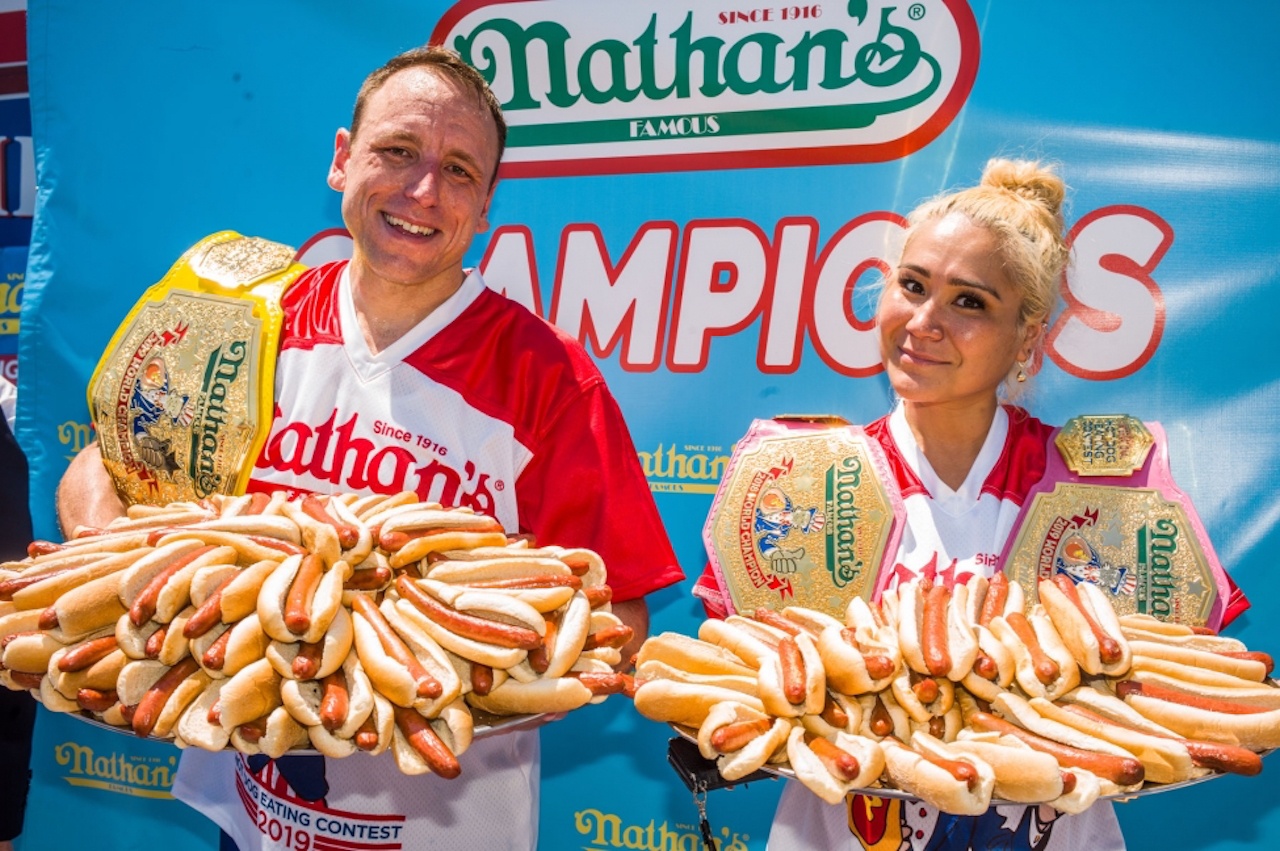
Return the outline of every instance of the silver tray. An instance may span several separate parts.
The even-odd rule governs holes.
[[[472,739],[476,740],[525,729],[532,729],[555,719],[555,715],[545,713],[513,716],[496,716],[475,709],[471,709],[474,724]],[[131,728],[112,725],[88,715],[77,713],[58,713],[63,717],[71,717],[96,728],[127,736],[142,741],[175,744],[173,737],[138,737]],[[305,755],[310,754],[318,755],[320,751],[310,748],[299,748],[288,751],[289,754]],[[236,748],[228,746],[224,751],[231,752],[239,752]]]
[[[1166,784],[1146,782],[1142,789],[1098,797],[1099,800],[1124,801],[1196,785],[1228,775],[1221,772],[1212,772],[1203,776]],[[908,791],[887,787],[877,786],[851,789],[849,794],[859,794],[873,797],[909,800],[921,800]],[[785,779],[795,780],[796,776],[793,770],[788,767],[765,765],[758,770],[762,773]],[[668,725],[681,737],[696,743],[696,734],[692,734],[688,729],[673,723]],[[1014,802],[992,797],[990,802],[990,806],[1011,805],[1028,806],[1019,802]],[[1275,748],[1258,753],[1260,757],[1264,758],[1274,752]]]

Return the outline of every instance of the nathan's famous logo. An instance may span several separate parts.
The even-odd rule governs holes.
[[[202,498],[224,489],[224,477],[219,460],[223,445],[222,435],[224,427],[243,428],[242,417],[238,412],[228,409],[229,396],[252,350],[247,340],[235,340],[227,343],[214,350],[208,358],[203,376],[198,408],[194,413],[191,428],[189,466],[196,495]]]
[[[964,0],[838,0],[800,5],[761,3],[723,5],[672,0],[635,4],[574,0],[472,0],[458,3],[440,20],[431,40],[452,47],[486,76],[503,106],[510,128],[502,172],[510,177],[878,161],[904,157],[936,138],[962,108],[975,78],[979,54],[976,22]]]
[[[281,424],[282,412],[277,404],[274,414],[276,425],[255,466],[313,478],[317,486],[327,483],[336,490],[387,493],[414,491],[420,501],[471,508],[480,513],[495,515],[496,509],[492,490],[503,491],[507,484],[501,479],[490,481],[490,473],[480,471],[472,461],[465,462],[460,469],[446,462],[449,449],[426,435],[413,433],[378,419],[371,424],[372,432],[392,442],[376,444],[358,433],[371,426],[361,424],[358,412],[339,424],[336,410],[323,422],[315,426],[297,421]]]
[[[714,494],[731,457],[719,445],[677,444],[674,440],[671,444],[660,443],[651,451],[641,451],[637,453],[651,492]]]
[[[56,763],[63,768],[62,779],[72,786],[97,789],[130,796],[156,798],[171,798],[171,788],[176,771],[178,758],[176,752],[159,757],[116,752],[100,753],[90,746],[77,742],[69,741],[54,746],[53,753]]]
[[[702,851],[706,846],[697,827],[677,824],[674,828],[666,822],[657,823],[651,820],[646,824],[624,824],[619,816],[593,808],[574,812],[574,827],[579,834],[585,837],[588,844],[583,846],[584,851],[596,851],[600,849],[634,849],[638,851]],[[719,837],[713,837],[717,851],[747,851],[749,836],[733,832],[727,827],[721,827]]]
[[[862,485],[863,465],[862,457],[847,456],[827,470],[826,477],[827,513],[831,520],[826,542],[826,565],[835,589],[842,589],[859,579],[865,566],[859,554],[858,528],[864,513],[859,504],[858,495]]]
[[[1140,526],[1137,532],[1137,572],[1142,591],[1138,598],[1137,611],[1168,620],[1177,614],[1174,609],[1178,584],[1173,571],[1174,563],[1179,547],[1180,528],[1176,522],[1168,518],[1159,518],[1149,525]]]

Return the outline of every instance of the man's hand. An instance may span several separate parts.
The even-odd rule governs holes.
[[[125,514],[125,508],[116,491],[114,483],[103,463],[99,445],[95,441],[74,457],[59,483],[56,500],[58,522],[64,538],[70,538],[78,527],[102,527]]]

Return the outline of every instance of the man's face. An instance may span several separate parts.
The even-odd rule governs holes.
[[[488,230],[487,214],[492,197],[498,147],[497,130],[490,114],[476,96],[424,66],[398,71],[368,98],[357,138],[342,130],[338,131],[328,184],[343,193],[342,210],[344,221],[354,240],[352,273],[358,283],[374,282],[397,285],[434,284],[451,288],[462,282],[462,260],[475,234]]]

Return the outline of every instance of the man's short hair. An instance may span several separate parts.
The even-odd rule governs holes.
[[[438,45],[425,45],[396,55],[366,77],[357,95],[349,130],[352,140],[357,136],[364,110],[369,98],[395,73],[412,67],[425,67],[473,92],[490,113],[497,131],[499,164],[505,149],[507,127],[500,103],[479,71],[464,61],[456,52]]]

